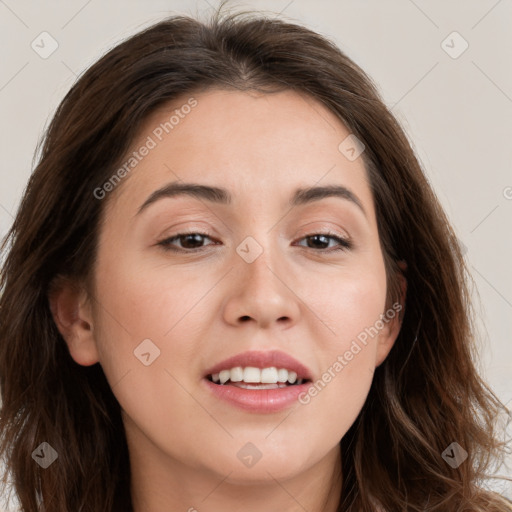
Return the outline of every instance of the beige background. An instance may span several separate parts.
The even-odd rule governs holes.
[[[231,4],[268,10],[305,25],[331,38],[375,79],[384,98],[406,130],[440,199],[453,223],[466,253],[480,299],[477,303],[482,329],[482,370],[502,401],[512,407],[512,236],[512,30],[512,2],[508,0],[427,1],[423,0],[288,0],[258,1]],[[54,1],[0,0],[0,43],[2,48],[0,74],[0,184],[0,237],[8,230],[32,168],[32,160],[37,141],[54,110],[78,74],[121,39],[167,15],[175,13],[206,16],[217,3],[213,0],[181,1],[62,0]],[[59,46],[46,60],[32,49],[31,43],[40,41],[41,32],[48,32]],[[500,483],[493,486],[512,497],[512,487]]]

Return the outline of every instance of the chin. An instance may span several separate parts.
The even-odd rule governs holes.
[[[286,480],[294,477],[317,463],[319,450],[312,449],[312,453],[299,452],[296,448],[291,447],[285,450],[278,451],[273,443],[270,447],[268,442],[266,447],[259,450],[254,445],[242,444],[240,449],[234,450],[226,447],[215,461],[209,459],[208,467],[223,478],[230,474],[226,481],[234,484],[245,485],[258,484]]]

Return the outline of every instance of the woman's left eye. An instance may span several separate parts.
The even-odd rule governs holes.
[[[327,233],[316,233],[305,236],[302,240],[308,239],[315,244],[319,243],[321,245],[327,244],[327,247],[329,244],[329,240],[334,241],[339,245],[333,248],[323,247],[317,248],[326,252],[340,251],[352,249],[353,245],[349,239],[342,237],[334,233],[329,232]]]
[[[166,250],[177,252],[195,252],[200,251],[205,247],[202,243],[204,238],[212,239],[207,233],[193,232],[189,233],[181,233],[157,243]],[[324,247],[307,247],[325,252],[329,252],[352,249],[352,241],[330,232],[328,233],[315,233],[304,236],[301,240],[308,240],[315,244],[324,245]],[[335,241],[339,246],[334,248],[325,247],[325,244],[329,245],[330,241]],[[176,241],[180,243],[181,247],[175,245]],[[213,245],[219,245],[215,243]]]

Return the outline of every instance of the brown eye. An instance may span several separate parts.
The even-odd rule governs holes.
[[[204,247],[203,242],[205,238],[211,239],[208,234],[202,233],[195,232],[191,233],[181,233],[157,243],[166,250],[169,250],[177,252],[193,252],[201,249]],[[180,242],[181,246],[175,246],[176,242]]]
[[[310,248],[327,252],[337,251],[342,250],[348,250],[352,248],[352,243],[348,240],[333,233],[316,233],[305,236],[300,240],[308,240],[308,244],[307,247]],[[334,247],[329,248],[329,243],[334,240],[338,245],[338,247]]]

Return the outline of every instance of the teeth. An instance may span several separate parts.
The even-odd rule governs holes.
[[[279,369],[278,372],[278,382],[283,383],[287,381],[288,377],[288,370],[284,369]]]
[[[243,376],[243,381],[247,383],[260,383],[261,381],[261,371],[259,368],[251,367],[247,367],[244,369]]]
[[[229,380],[230,378],[230,370],[222,370],[219,374],[220,383],[223,384]]]
[[[243,380],[244,378],[244,371],[242,367],[235,367],[230,370],[230,380],[233,382],[239,382]]]
[[[291,370],[273,367],[269,367],[261,369],[253,367],[234,367],[234,368],[223,370],[218,373],[211,375],[213,382],[217,383],[224,384],[228,381],[235,382],[240,382],[256,384],[267,384],[288,383],[293,384],[296,382],[301,385],[303,379],[297,380],[297,373]]]
[[[261,383],[264,383],[273,384],[277,383],[278,377],[278,373],[276,368],[274,367],[268,367],[270,368],[265,368],[261,370]]]

